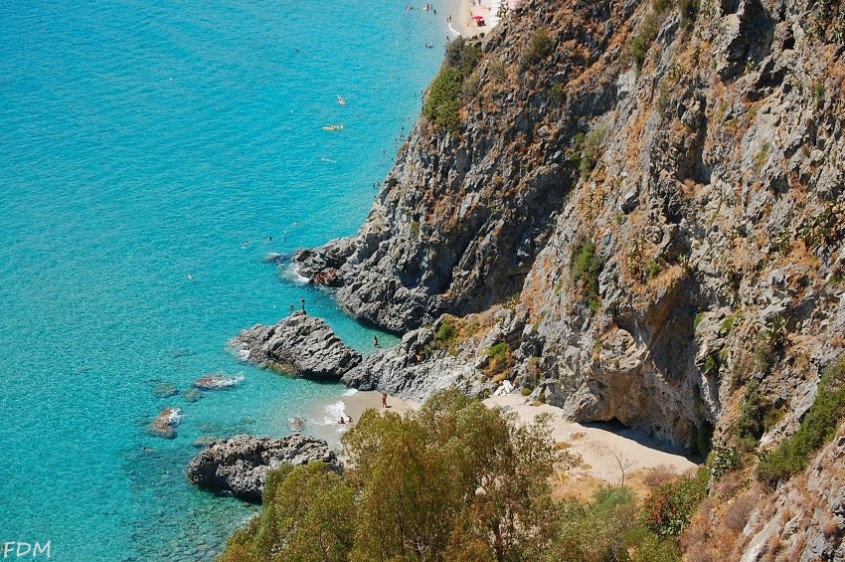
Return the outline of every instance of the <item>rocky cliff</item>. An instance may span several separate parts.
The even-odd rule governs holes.
[[[352,371],[352,383],[420,397],[449,376],[481,392],[507,379],[582,421],[615,419],[691,447],[708,448],[710,442],[752,453],[765,451],[792,434],[815,399],[821,373],[845,348],[845,141],[843,135],[845,8],[840,0],[656,0],[652,2],[593,0],[566,2],[528,0],[478,43],[452,44],[417,125],[400,154],[367,221],[356,236],[298,254],[299,272],[336,290],[339,304],[359,319],[406,335],[401,347],[379,353]]]

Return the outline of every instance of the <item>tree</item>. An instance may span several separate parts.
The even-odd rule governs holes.
[[[548,483],[560,457],[553,446],[548,420],[542,417],[527,426],[500,409],[490,409],[454,390],[435,394],[418,412],[404,415],[367,411],[343,438],[347,469],[338,475],[319,463],[297,468],[284,467],[270,474],[265,488],[263,513],[232,536],[219,562],[495,562],[623,560],[628,552],[638,560],[672,560],[675,550],[642,526],[633,494],[621,487],[601,491],[587,508],[574,501],[553,504]],[[642,538],[631,539],[633,530]]]

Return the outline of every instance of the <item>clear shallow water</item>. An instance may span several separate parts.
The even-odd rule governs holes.
[[[284,253],[354,232],[363,220],[394,155],[398,136],[410,129],[419,109],[419,95],[438,68],[443,49],[424,49],[426,40],[441,46],[447,32],[443,17],[420,11],[405,13],[405,1],[151,2],[34,2],[14,0],[0,4],[0,420],[0,541],[52,542],[52,559],[60,561],[210,560],[232,528],[253,510],[235,500],[215,498],[189,487],[184,476],[195,438],[206,435],[288,433],[287,418],[312,412],[315,403],[335,401],[344,388],[286,378],[241,364],[224,348],[227,340],[255,322],[275,322],[304,295],[310,313],[324,316],[346,340],[367,353],[373,334],[343,316],[327,296],[283,280],[262,259],[269,251]],[[185,392],[199,375],[218,371],[244,374],[245,380],[234,390],[205,393],[199,402],[154,396],[155,384],[164,380]],[[185,415],[175,440],[167,441],[145,434],[146,425],[165,406],[181,407]],[[343,131],[326,132],[322,126],[343,123]]]

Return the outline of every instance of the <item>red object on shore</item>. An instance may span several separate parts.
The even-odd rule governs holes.
[[[477,21],[483,21],[484,17],[480,15],[476,15],[472,17],[474,18],[473,19]]]

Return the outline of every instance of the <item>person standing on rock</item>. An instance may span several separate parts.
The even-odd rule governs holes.
[[[387,394],[383,392],[382,392],[381,396],[382,402],[382,407],[384,408],[388,408],[387,401]]]
[[[305,298],[303,297],[300,298],[301,310],[302,314],[308,314],[306,313],[305,304]]]

